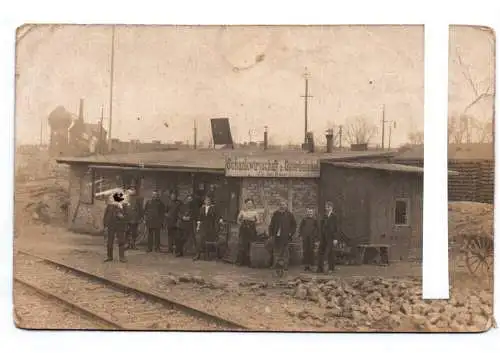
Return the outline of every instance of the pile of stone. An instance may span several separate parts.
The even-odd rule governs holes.
[[[483,331],[489,329],[492,325],[492,294],[485,291],[470,290],[452,293],[452,298],[448,301],[437,301],[422,300],[421,282],[417,280],[408,280],[377,278],[367,278],[310,280],[297,278],[289,282],[290,294],[298,299],[314,303],[323,309],[324,317],[330,320],[341,319],[344,326],[346,319],[350,321],[352,327],[363,328],[385,331],[451,331],[458,332]],[[292,314],[301,317],[300,312]]]
[[[180,275],[177,275],[170,273],[162,277],[162,283],[166,285],[191,284],[197,285],[201,288],[212,289],[227,289],[227,284],[217,281],[204,279],[202,276],[189,274],[188,273]]]

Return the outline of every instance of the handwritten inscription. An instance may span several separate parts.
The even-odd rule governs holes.
[[[285,177],[314,178],[318,178],[320,174],[320,165],[318,160],[276,160],[258,160],[246,158],[227,158],[226,161],[225,170],[226,176],[235,177]]]

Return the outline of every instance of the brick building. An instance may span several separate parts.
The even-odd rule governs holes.
[[[452,144],[448,145],[448,167],[450,170],[457,171],[458,175],[450,175],[448,181],[448,193],[449,201],[470,201],[488,203],[493,203],[494,195],[494,146],[490,143],[474,143],[472,144]],[[393,160],[395,163],[423,167],[424,163],[424,146],[420,145],[396,155]]]
[[[154,190],[166,191],[176,189],[181,199],[191,193],[205,193],[210,184],[216,185],[216,204],[226,221],[234,223],[244,200],[249,197],[255,200],[256,205],[261,211],[265,225],[271,214],[282,200],[286,201],[299,222],[303,216],[307,206],[319,208],[320,160],[331,160],[347,162],[373,162],[386,161],[393,155],[381,152],[354,152],[308,153],[300,151],[271,151],[243,149],[237,150],[178,150],[128,154],[104,155],[85,157],[69,157],[58,159],[58,163],[70,164],[69,190],[70,202],[68,215],[69,229],[92,233],[101,231],[105,202],[101,193],[114,188],[135,185],[141,195],[147,200]]]

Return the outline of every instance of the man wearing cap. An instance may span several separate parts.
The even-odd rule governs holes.
[[[203,204],[199,212],[199,216],[198,220],[196,224],[196,232],[198,233],[197,248],[197,253],[193,259],[195,261],[200,259],[201,255],[205,250],[205,242],[209,241],[213,242],[217,242],[217,236],[219,227],[223,222],[222,218],[219,215],[210,197],[206,196]]]
[[[286,202],[282,201],[280,204],[279,209],[273,213],[269,227],[269,234],[273,243],[273,267],[276,268],[282,267],[285,272],[288,268],[289,254],[289,248],[288,250],[289,243],[295,233],[297,226],[294,215],[288,210],[288,206]]]
[[[178,238],[179,226],[178,228],[179,222],[178,224],[180,208],[182,204],[178,199],[178,194],[176,190],[170,191],[170,199],[168,204],[166,208],[166,222],[168,241],[168,253],[174,253],[174,249],[175,243]],[[176,252],[180,251],[176,248]]]
[[[153,251],[153,245],[155,251],[160,252],[160,233],[163,226],[164,219],[165,215],[165,206],[161,200],[158,192],[154,191],[152,195],[152,199],[147,201],[144,212],[145,219],[146,225],[148,229],[148,243],[147,252]]]
[[[132,249],[136,249],[136,240],[138,236],[138,224],[142,221],[143,215],[143,199],[138,196],[134,187],[132,187],[127,191],[128,197],[129,209],[128,226],[129,248]]]
[[[334,247],[338,241],[338,236],[337,217],[331,201],[327,201],[325,205],[325,215],[321,222],[321,237],[318,255],[318,262],[317,273],[324,273],[324,265],[325,261],[328,262],[329,272],[335,271],[335,251]]]

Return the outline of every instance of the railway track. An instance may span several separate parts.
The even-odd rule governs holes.
[[[89,318],[96,322],[96,329],[123,330],[140,330],[211,331],[227,331],[244,330],[248,328],[240,324],[207,312],[191,307],[170,299],[122,284],[116,281],[101,277],[63,263],[24,251],[18,249],[15,260],[14,281],[30,288],[39,294]],[[71,327],[60,327],[64,330]]]

